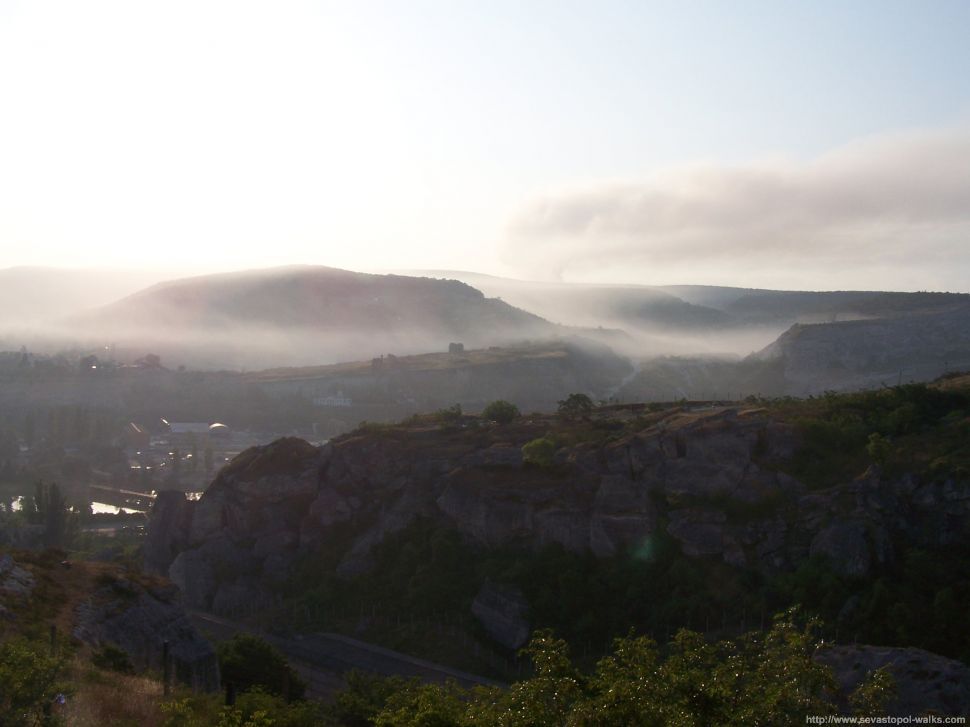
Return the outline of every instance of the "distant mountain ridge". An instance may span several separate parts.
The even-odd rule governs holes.
[[[969,294],[930,292],[842,291],[792,291],[697,285],[672,285],[664,286],[592,284],[514,280],[470,272],[426,270],[412,273],[454,277],[477,287],[488,295],[499,296],[513,304],[565,325],[609,325],[639,334],[646,348],[662,347],[652,354],[696,353],[722,351],[742,355],[762,348],[795,323],[823,323],[866,318],[879,318],[930,312],[946,312],[970,303]],[[679,346],[668,338],[673,333],[689,339]],[[724,338],[726,345],[702,346],[703,340],[713,341]]]
[[[158,348],[181,349],[183,357],[192,346],[209,351],[209,357],[230,352],[249,365],[313,364],[360,358],[386,352],[414,353],[446,349],[451,341],[478,347],[554,335],[558,328],[542,318],[485,295],[461,281],[361,273],[318,266],[298,266],[199,276],[160,283],[110,304],[70,318],[72,328]],[[259,355],[258,349],[266,349],[273,355]]]

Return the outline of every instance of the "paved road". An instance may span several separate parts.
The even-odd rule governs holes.
[[[209,634],[217,641],[228,639],[238,632],[254,633],[280,649],[308,682],[310,696],[325,699],[344,687],[342,676],[346,671],[355,670],[387,676],[397,675],[417,678],[429,682],[455,681],[466,688],[478,685],[505,686],[499,682],[437,664],[338,634],[322,633],[286,638],[259,632],[250,627],[199,611],[192,611],[188,614],[199,629]]]

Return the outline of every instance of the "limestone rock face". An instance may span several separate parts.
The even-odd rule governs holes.
[[[810,493],[801,482],[777,470],[799,447],[796,430],[760,409],[741,407],[670,409],[641,418],[643,429],[615,438],[560,447],[548,468],[524,463],[520,451],[527,442],[549,433],[550,422],[526,417],[511,427],[474,425],[468,428],[418,424],[347,435],[318,448],[291,437],[248,450],[223,469],[198,503],[186,503],[175,493],[162,493],[150,518],[145,551],[145,566],[177,582],[189,607],[234,612],[273,593],[273,586],[288,577],[294,563],[324,547],[340,547],[338,573],[349,578],[373,567],[372,549],[420,518],[454,530],[481,548],[512,546],[535,549],[550,544],[607,557],[648,544],[663,528],[688,557],[720,559],[731,565],[768,572],[789,571],[811,556],[828,558],[844,575],[862,576],[897,557],[893,544],[902,541],[930,547],[959,541],[970,531],[970,484],[919,481],[910,476],[889,480],[873,467],[855,480]]]
[[[530,634],[530,625],[527,619],[528,605],[524,596],[519,589],[486,581],[481,588],[472,603],[471,612],[480,622],[486,631],[496,642],[511,650],[520,648],[528,641]]]
[[[670,511],[670,522],[667,528],[668,533],[680,542],[683,552],[689,556],[717,555],[724,552],[726,514],[720,512],[694,509]]]
[[[848,694],[857,687],[869,672],[887,666],[896,683],[896,695],[888,706],[887,715],[906,716],[930,713],[942,715],[966,715],[970,710],[970,669],[961,662],[943,657],[917,648],[896,648],[859,645],[831,647],[819,653],[816,659],[831,668],[843,694]]]
[[[871,562],[870,550],[867,542],[864,524],[857,522],[836,522],[821,530],[812,541],[810,551],[811,555],[822,555],[827,556],[836,569],[848,576],[863,576],[868,573]]]
[[[170,590],[146,587],[123,577],[119,577],[104,585],[76,607],[73,637],[96,648],[109,643],[122,649],[137,669],[162,669],[163,642],[168,641],[176,679],[198,690],[213,691],[220,689],[218,662],[214,649],[196,630],[174,599],[176,594]]]
[[[143,548],[145,568],[151,573],[166,574],[169,567],[180,551],[188,545],[189,533],[195,503],[188,500],[182,492],[171,490],[166,490],[158,493],[152,512],[153,527],[147,532]]]

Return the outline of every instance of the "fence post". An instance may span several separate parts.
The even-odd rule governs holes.
[[[170,694],[171,672],[170,658],[169,640],[163,640],[163,693],[167,698]]]

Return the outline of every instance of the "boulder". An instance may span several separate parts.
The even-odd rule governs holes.
[[[950,716],[967,715],[970,711],[970,668],[961,662],[943,657],[917,648],[900,648],[858,645],[829,647],[818,653],[815,659],[831,668],[842,693],[843,698],[856,688],[870,672],[886,666],[896,682],[896,694],[883,713],[889,716],[905,716],[931,714]]]
[[[220,687],[218,661],[214,649],[196,630],[180,607],[173,601],[164,599],[165,589],[150,589],[122,577],[116,577],[113,582],[104,585],[75,608],[75,625],[72,634],[75,638],[96,648],[110,644],[122,649],[136,669],[161,671],[164,641],[168,642],[176,679],[200,691],[217,691]]]
[[[496,584],[486,580],[473,600],[471,608],[473,614],[479,621],[485,630],[496,642],[509,649],[514,650],[520,648],[528,641],[530,634],[530,625],[527,619],[528,603],[520,590],[512,586]]]
[[[194,507],[196,503],[188,501],[184,493],[173,490],[164,490],[159,492],[150,512],[143,548],[144,566],[149,573],[166,574],[173,560],[187,546]]]
[[[34,575],[29,571],[16,563],[9,554],[0,555],[0,597],[6,598],[27,599],[32,593],[36,583]]]

